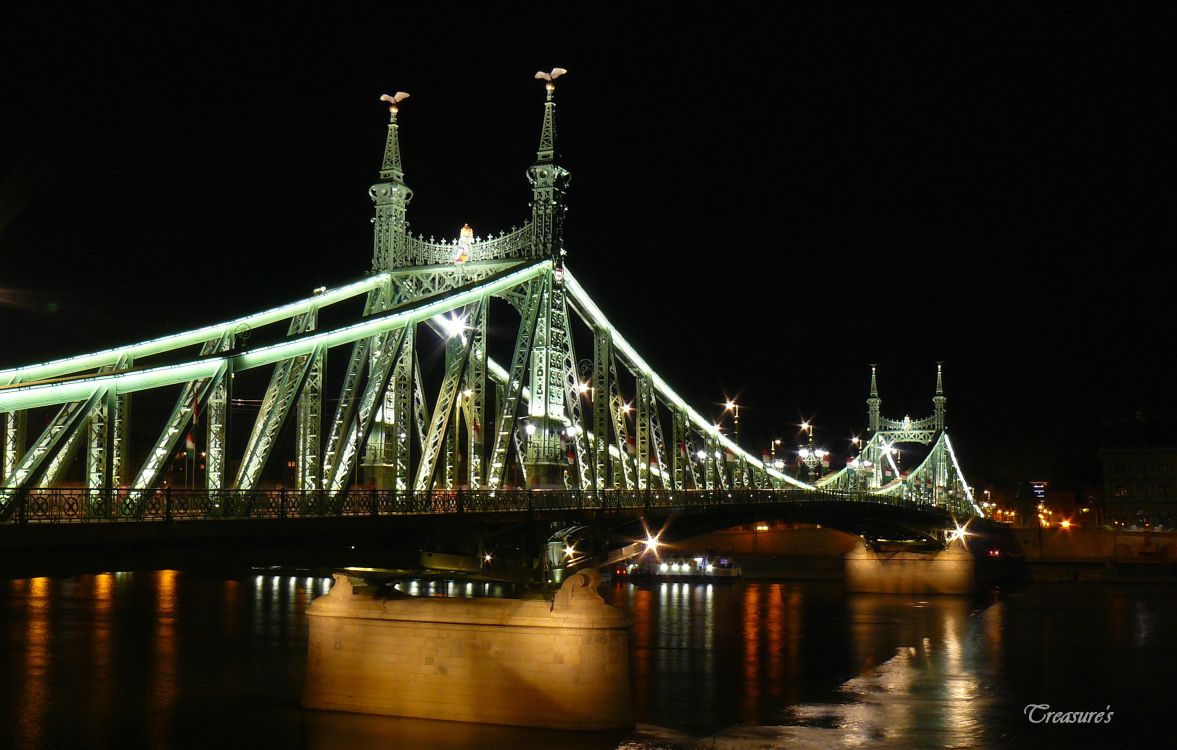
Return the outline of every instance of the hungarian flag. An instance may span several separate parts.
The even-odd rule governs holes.
[[[636,445],[634,439],[635,438],[631,435],[627,437],[627,442],[626,449],[628,453],[632,455],[636,453]]]
[[[195,457],[195,438],[194,433],[199,416],[199,406],[195,389],[194,388],[192,410],[193,414],[189,429],[185,441],[185,449],[189,458]]]

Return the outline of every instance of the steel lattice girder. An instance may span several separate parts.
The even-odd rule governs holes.
[[[721,445],[746,460],[752,465],[764,468],[770,476],[801,488],[812,488],[809,484],[802,482],[763,465],[761,461],[728,438],[718,432],[717,428],[692,408],[659,376],[648,365],[608,321],[568,269],[564,269],[564,283],[573,305],[590,326],[606,328],[611,332],[614,347],[633,367],[635,371],[651,373],[651,380],[655,391],[668,406],[682,410],[700,432],[716,437]]]
[[[249,490],[253,488],[272,452],[273,446],[291,408],[300,394],[306,380],[323,350],[323,346],[319,345],[311,351],[277,363],[268,386],[241,462],[234,488],[238,490]],[[313,328],[316,316],[313,309],[295,318],[290,325],[289,336],[301,334]]]
[[[528,284],[527,306],[521,317],[509,372],[503,389],[498,399],[499,417],[495,425],[496,432],[488,470],[487,487],[493,491],[500,487],[505,471],[508,454],[512,442],[516,443],[517,456],[521,457],[515,427],[517,409],[523,390],[523,383],[527,365],[531,357],[546,284],[538,278]]]
[[[293,318],[313,308],[320,308],[355,297],[387,283],[387,274],[378,274],[303,299],[243,317],[130,345],[48,362],[0,371],[0,386],[21,382],[25,383],[95,370],[104,366],[113,366],[126,356],[136,362],[144,358],[217,340],[239,329],[252,329]]]
[[[352,343],[386,331],[425,321],[475,301],[485,295],[493,295],[550,271],[551,261],[536,261],[456,293],[437,299],[429,299],[373,316],[359,323],[307,335],[234,355],[213,356],[193,361],[108,374],[83,376],[61,382],[21,384],[0,389],[0,413],[89,399],[98,388],[110,387],[120,394],[180,384],[211,377],[228,361],[235,372],[272,364],[311,352],[320,345],[331,348]]]
[[[354,463],[358,460],[371,428],[375,414],[390,379],[393,364],[399,354],[407,329],[401,328],[383,331],[376,336],[371,348],[375,363],[372,367],[355,415],[355,419],[349,422],[347,431],[340,436],[342,442],[337,446],[333,464],[329,468],[330,472],[324,486],[334,496],[344,489]]]
[[[162,431],[130,486],[130,491],[125,499],[124,514],[140,515],[147,492],[155,487],[161,475],[161,469],[172,453],[181,436],[201,404],[205,403],[220,380],[227,376],[228,360],[217,360],[219,367],[208,376],[185,383],[177,402]]]
[[[98,389],[85,400],[70,404],[61,409],[35,442],[24,454],[16,464],[11,474],[6,478],[7,486],[0,488],[0,519],[8,519],[13,511],[15,499],[35,477],[42,464],[55,450],[64,438],[80,428],[93,410],[106,396],[106,389]]]
[[[210,357],[197,361],[139,369],[108,376],[97,375],[81,377],[58,383],[35,383],[0,389],[0,412],[62,403],[89,397],[100,387],[107,386],[119,394],[208,378],[219,370],[223,361],[230,361],[234,370],[242,370],[291,359],[321,344],[323,349],[359,341],[394,327],[430,321],[434,316],[486,295],[504,295],[523,282],[551,271],[550,261],[538,261],[496,276],[465,290],[459,290],[440,299],[419,301],[406,308],[396,309],[353,325],[298,338],[232,356]],[[615,331],[571,276],[565,273],[565,281],[582,317],[586,314],[595,329],[609,332],[619,352],[638,369],[643,369],[644,362]],[[710,425],[688,406],[655,374],[651,373],[652,388],[671,408],[678,407],[695,428],[706,434]],[[187,345],[208,332],[224,332],[226,324],[165,339],[175,346]],[[382,281],[370,279],[347,288],[355,294],[376,288]],[[507,373],[491,360],[487,362],[489,373],[499,382],[507,379]],[[130,348],[148,354],[161,349],[163,340]],[[631,471],[622,442],[616,453],[623,466],[622,476]],[[298,303],[268,312],[271,317],[290,314],[298,309]],[[738,455],[745,453],[724,437],[717,436],[718,442]],[[319,296],[304,303],[324,303],[323,297]],[[783,478],[796,486],[808,486],[789,478]],[[520,388],[520,397],[528,399],[527,389]],[[662,463],[658,473],[663,476],[668,469]],[[76,368],[81,360],[75,357],[70,366]],[[259,315],[240,320],[260,321]],[[778,479],[782,478],[770,469],[767,474]],[[755,458],[748,458],[750,465],[759,465]],[[607,430],[601,443],[608,444]]]

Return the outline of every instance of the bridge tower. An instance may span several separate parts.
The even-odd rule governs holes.
[[[937,362],[936,390],[933,398],[935,426],[937,430],[942,430],[946,429],[946,405],[947,399],[944,393],[942,381],[942,364]]]
[[[576,362],[564,362],[564,347],[571,344],[563,285],[563,226],[566,209],[565,198],[571,174],[558,163],[555,114],[555,80],[564,70],[556,68],[545,81],[546,101],[536,161],[527,171],[527,177],[532,186],[532,222],[536,255],[552,259],[555,271],[545,282],[532,354],[529,384],[531,396],[525,430],[526,437],[524,461],[528,487],[564,487],[564,474],[568,464],[565,446],[571,436],[567,432],[571,425],[566,413],[565,374]]]
[[[871,364],[871,371],[870,393],[867,400],[868,408],[868,430],[872,433],[877,432],[880,428],[881,399],[878,392],[876,374],[877,365]]]
[[[819,480],[817,486],[825,489],[868,492],[886,495],[899,495],[915,504],[942,507],[961,515],[981,514],[958,464],[946,426],[946,397],[943,386],[942,363],[937,363],[932,415],[921,419],[905,416],[901,419],[888,418],[882,415],[877,379],[877,366],[872,364],[869,396],[867,400],[869,437],[858,456],[851,458],[846,467]],[[901,472],[894,457],[895,446],[903,443],[929,446],[929,452],[921,463],[905,474]]]

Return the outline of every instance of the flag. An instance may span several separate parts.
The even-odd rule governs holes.
[[[199,415],[199,406],[196,389],[194,387],[193,392],[192,421],[185,442],[185,448],[190,459],[195,456],[195,438],[194,434]]]

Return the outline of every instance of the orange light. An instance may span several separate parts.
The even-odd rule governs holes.
[[[1065,530],[1070,529],[1071,525],[1071,521],[1065,519],[1060,522],[1060,527]]]

